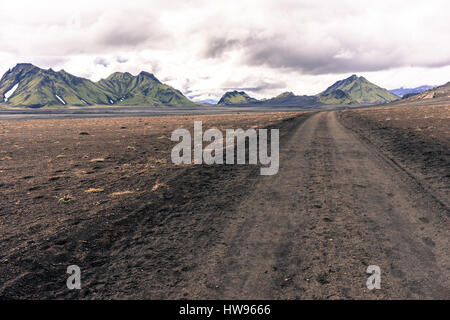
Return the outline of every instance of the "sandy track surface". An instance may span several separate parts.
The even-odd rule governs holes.
[[[349,110],[338,113],[338,120],[348,129],[354,132],[362,139],[385,155],[411,176],[426,189],[430,189],[430,193],[435,196],[448,207],[450,206],[450,105],[440,106],[416,106],[412,105],[407,107],[382,107],[369,109]]]
[[[379,299],[384,298],[450,298],[448,207],[438,200],[431,189],[425,190],[419,181],[374,147],[340,124],[334,111],[300,115],[281,124],[280,170],[276,176],[259,176],[259,170],[253,166],[194,166],[175,172],[164,181],[170,188],[155,197],[143,197],[140,206],[123,209],[115,220],[91,222],[70,231],[72,241],[79,243],[81,238],[92,245],[80,248],[85,254],[76,256],[84,274],[82,291],[78,292],[65,290],[64,263],[53,271],[61,272],[61,276],[42,275],[37,289],[33,276],[25,271],[16,279],[0,288],[0,297],[66,298],[121,298],[282,299],[326,299],[349,298]],[[366,267],[377,264],[381,269],[381,290],[368,291]]]
[[[200,298],[248,298],[255,299],[332,298],[450,298],[448,242],[448,210],[437,202],[412,179],[383,156],[375,152],[338,123],[334,112],[315,114],[296,130],[283,150],[280,171],[274,178],[262,177],[251,193],[238,208],[222,234],[222,243],[214,248],[204,259],[204,264],[196,274],[189,276],[191,297]],[[379,265],[382,272],[382,290],[369,291],[365,284],[367,276],[365,272],[368,265]]]

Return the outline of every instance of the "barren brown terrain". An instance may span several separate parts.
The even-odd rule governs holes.
[[[97,119],[0,121],[0,298],[145,299],[399,299],[450,299],[449,210],[449,106],[405,108],[380,108],[341,111]],[[236,128],[267,127],[280,128],[280,170],[276,176],[260,176],[257,165],[172,165],[170,133],[178,127],[192,128],[194,120],[202,120],[205,128]],[[369,291],[366,286],[366,267],[377,264],[382,270],[381,290]],[[68,290],[66,268],[72,264],[80,266],[82,273],[82,290]]]
[[[436,195],[446,206],[450,206],[450,151],[449,147],[450,141],[450,105],[417,106],[376,108],[360,110],[344,111],[340,113],[340,119],[347,128],[357,133],[361,138],[377,147],[381,152],[397,163],[396,164],[421,182],[424,187],[433,189],[432,193]]]
[[[102,119],[7,121],[0,122],[0,298],[104,297],[108,296],[125,297],[139,294],[132,282],[138,281],[138,277],[148,277],[143,270],[150,270],[158,280],[151,281],[161,292],[175,285],[174,275],[182,272],[183,264],[178,258],[185,256],[182,260],[187,261],[213,239],[215,231],[210,223],[219,208],[230,210],[241,197],[241,193],[256,175],[256,166],[178,166],[171,163],[170,154],[174,142],[170,141],[171,132],[178,128],[192,129],[194,120],[202,120],[204,128],[259,128],[290,120],[296,113],[267,113],[263,114],[248,114]],[[66,291],[66,267],[71,264],[84,265],[83,281],[86,286],[80,293]],[[129,256],[128,249],[136,253],[138,244],[151,244],[152,249],[134,260]],[[115,284],[99,278],[109,273]],[[148,231],[138,231],[138,225],[145,225]],[[185,241],[192,238],[191,248]],[[120,283],[121,290],[114,289]]]

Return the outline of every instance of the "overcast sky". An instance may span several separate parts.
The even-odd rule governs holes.
[[[154,73],[160,80],[175,87],[194,100],[217,99],[227,90],[242,89],[257,98],[274,96],[284,91],[292,91],[297,94],[316,94],[338,80],[356,73],[385,88],[412,87],[426,84],[437,85],[450,81],[450,4],[449,0],[365,1],[299,1],[230,0],[222,1],[171,1],[167,0],[125,1],[46,1],[0,0],[0,74],[20,62],[31,62],[42,68],[63,69],[70,73],[97,81],[115,71],[128,71],[136,75],[142,70]]]

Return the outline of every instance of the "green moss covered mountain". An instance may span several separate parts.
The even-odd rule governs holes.
[[[193,106],[197,104],[189,100],[179,91],[171,87],[160,82],[154,75],[147,72],[141,72],[138,76],[134,76],[129,73],[124,73],[116,72],[109,76],[108,78],[100,80],[97,84],[100,88],[106,92],[111,92],[115,98],[115,104],[122,105],[160,105],[183,106]]]
[[[317,97],[313,96],[299,96],[295,95],[291,92],[285,92],[275,97],[268,99],[259,100],[251,97],[243,91],[233,91],[229,92],[226,92],[219,101],[218,105],[250,106],[292,106],[311,107],[319,105],[320,103]]]
[[[126,106],[141,105],[158,106],[162,105],[181,106],[192,106],[197,105],[188,99],[179,91],[160,82],[153,74],[142,72],[135,77],[129,73],[115,73],[107,78],[96,82],[83,78],[74,76],[62,70],[57,72],[51,69],[45,70],[30,64],[17,64],[14,68],[6,72],[0,80],[0,99],[2,103],[12,106],[37,107],[52,106],[78,106],[101,105],[121,105]]]
[[[319,101],[325,104],[349,104],[356,103],[351,97],[351,96],[344,91],[340,89],[336,89],[327,93],[323,93],[319,95]]]
[[[377,104],[390,102],[401,98],[385,89],[380,87],[370,82],[363,77],[360,77],[353,75],[348,78],[338,81],[321,93],[319,95],[319,100],[325,104]]]
[[[119,72],[114,73],[105,79],[96,82],[69,74],[63,70],[57,72],[51,69],[45,70],[28,63],[22,63],[7,71],[0,80],[0,103],[12,106],[37,107],[52,106],[89,106],[93,105],[146,106],[196,106],[197,104],[186,98],[180,91],[160,82],[152,73],[142,72],[135,76],[127,72],[123,73]],[[374,104],[386,103],[399,99],[396,95],[370,82],[363,77],[353,75],[346,79],[338,81],[321,93],[313,96],[303,95],[296,95],[291,92],[285,92],[273,98],[260,100],[251,97],[243,91],[234,91],[226,92],[219,101],[217,105],[254,106],[298,106],[308,108],[323,105]]]
[[[273,106],[289,106],[312,107],[323,105],[375,104],[387,103],[401,98],[385,89],[378,86],[370,82],[363,77],[353,75],[348,78],[338,81],[321,93],[313,96],[303,95],[296,95],[291,92],[285,92],[275,97],[269,99],[259,100],[249,97],[245,92],[239,91],[227,92],[220,100],[218,104],[227,105],[250,105]]]
[[[254,103],[258,102],[258,100],[249,96],[245,92],[241,91],[229,91],[231,92],[226,92],[221,98],[218,103],[218,105],[242,105]]]
[[[297,106],[306,108],[319,106],[321,104],[316,96],[300,95],[296,95],[291,92],[284,92],[275,97],[268,99],[262,100],[258,103],[263,106],[283,106],[288,107],[293,106]]]

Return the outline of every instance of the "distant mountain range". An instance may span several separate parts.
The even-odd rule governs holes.
[[[197,105],[188,99],[179,91],[160,82],[153,74],[142,72],[135,76],[128,73],[114,73],[107,78],[96,82],[69,74],[63,70],[56,72],[51,69],[45,70],[28,63],[18,65],[4,74],[0,81],[0,96],[7,105],[31,107],[58,106],[76,106],[105,105],[120,105],[124,106],[141,105],[148,105],[157,106],[161,105],[184,106],[192,106]]]
[[[291,92],[285,92],[271,99],[258,100],[250,97],[244,92],[234,91],[225,93],[220,100],[218,104],[227,105],[259,105],[282,106],[305,106],[362,104],[377,104],[390,102],[399,99],[400,97],[370,82],[363,77],[353,75],[348,78],[338,81],[321,93],[317,95],[311,96],[304,95],[299,97]]]
[[[0,80],[0,103],[12,106],[34,107],[36,108],[48,106],[81,106],[104,105],[133,106],[139,105],[146,106],[195,106],[200,104],[187,99],[180,91],[160,82],[152,73],[142,72],[135,76],[127,72],[123,73],[117,72],[97,82],[70,74],[63,70],[57,71],[50,69],[45,70],[28,63],[19,63],[12,69],[7,71]],[[224,93],[217,105],[250,106],[254,105],[265,106],[293,106],[309,108],[326,105],[373,104],[385,103],[400,99],[400,97],[370,82],[363,77],[353,75],[348,78],[337,82],[318,95],[296,95],[291,92],[285,92],[273,98],[259,100],[251,97],[243,91],[232,91]]]
[[[293,106],[310,107],[314,107],[318,106],[323,105],[316,96],[311,96],[303,95],[299,96],[291,92],[283,92],[277,96],[269,99],[260,100],[259,103],[260,105],[269,106]]]
[[[427,90],[434,88],[434,86],[427,85],[423,85],[415,88],[405,88],[401,87],[401,88],[389,90],[392,93],[398,96],[402,97],[406,95],[416,94],[421,93]]]
[[[248,104],[258,102],[258,100],[254,98],[249,97],[244,91],[229,91],[231,92],[226,92],[221,98],[218,103],[220,105],[233,105]]]
[[[413,101],[428,100],[432,99],[441,100],[447,101],[450,100],[450,82],[447,83],[441,86],[433,87],[433,88],[420,93],[411,95],[408,97],[404,96],[404,100],[407,101]]]
[[[195,100],[195,102],[206,105],[215,105],[219,102],[217,100],[211,99],[204,99],[200,100]]]

